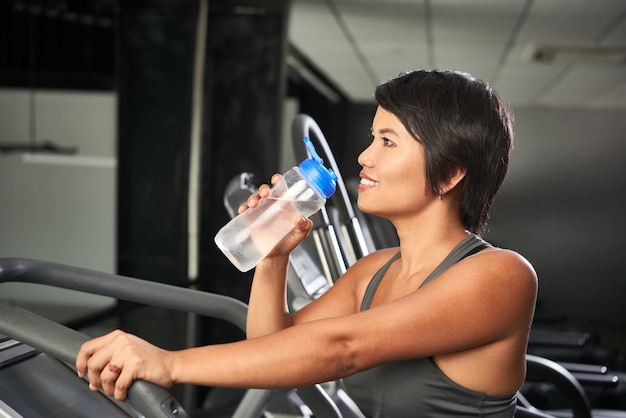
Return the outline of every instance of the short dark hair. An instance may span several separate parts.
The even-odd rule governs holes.
[[[510,153],[513,143],[513,117],[509,106],[489,84],[463,72],[443,70],[417,70],[402,73],[397,77],[378,86],[375,91],[375,98],[378,105],[396,116],[415,139],[424,145],[427,182],[434,194],[439,194],[440,186],[445,183],[456,168],[466,169],[461,192],[461,218],[465,228],[478,234],[484,232],[489,216],[490,209],[507,173]]]

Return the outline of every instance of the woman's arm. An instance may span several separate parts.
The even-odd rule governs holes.
[[[298,216],[294,221],[294,227],[272,250],[265,258],[260,261],[256,267],[249,298],[246,331],[247,338],[252,338],[269,334],[291,326],[292,322],[286,301],[286,290],[287,274],[289,263],[289,255],[308,235],[312,227],[312,222],[303,216]],[[270,192],[270,185],[264,184],[259,187],[258,193],[250,196],[246,205],[240,206],[237,212],[241,213],[258,205],[259,200],[267,197]],[[282,177],[276,173],[271,180],[272,184],[276,184]]]
[[[350,369],[349,355],[345,343],[345,331],[334,320],[327,320],[325,324],[313,322],[291,327],[266,336],[233,343],[213,345],[176,351],[163,350],[135,336],[118,330],[87,342],[82,346],[76,361],[77,372],[80,377],[88,376],[91,390],[102,390],[107,394],[121,400],[126,399],[128,389],[134,380],[142,379],[168,388],[174,383],[187,383],[210,386],[252,388],[293,388],[336,379],[345,375]]]
[[[289,255],[265,258],[258,264],[255,271],[250,294],[246,326],[246,335],[248,339],[270,334],[288,327],[292,325],[292,319],[286,301],[286,290],[287,272],[289,261]]]
[[[306,321],[267,335],[238,342],[170,352],[155,347],[138,338],[118,331],[85,343],[78,355],[76,365],[79,375],[88,374],[92,390],[101,389],[119,399],[124,399],[128,388],[134,379],[144,379],[166,387],[175,382],[215,386],[274,388],[296,387],[333,380],[386,362],[451,353],[481,349],[504,340],[515,341],[513,351],[499,355],[507,362],[508,354],[518,354],[524,350],[522,334],[526,334],[530,325],[536,289],[536,277],[531,269],[517,257],[493,251],[483,254],[478,254],[460,263],[423,288],[363,312]],[[496,359],[487,355],[490,362]]]
[[[273,333],[292,325],[291,317],[286,304],[286,284],[290,253],[298,244],[308,236],[311,228],[311,221],[301,216],[294,220],[294,229],[282,239],[266,257],[259,262],[255,269],[248,305],[248,310],[246,326],[246,338],[252,338]],[[241,205],[238,209],[239,214],[249,209],[255,208],[260,200],[267,197],[270,192],[270,185],[263,184],[258,188],[258,193],[250,196],[246,205]],[[280,174],[275,174],[270,181],[275,185],[280,179]]]
[[[334,285],[331,291],[311,304],[318,308],[305,308],[308,313],[304,315],[298,313],[290,314],[286,298],[289,257],[294,248],[306,239],[312,228],[312,222],[304,216],[300,216],[294,220],[294,227],[256,267],[252,284],[248,305],[249,305],[246,330],[247,338],[252,338],[270,334],[291,326],[302,318],[306,321],[327,317],[331,317],[355,312],[349,298],[354,298],[354,291],[343,284],[350,279],[342,279],[342,285],[338,287],[344,290],[337,290]],[[270,185],[264,184],[259,187],[258,193],[250,196],[246,205],[242,205],[239,209],[239,213],[257,206],[259,200],[268,196],[270,191]],[[279,174],[272,176],[272,184],[276,184],[280,178]],[[354,276],[350,270],[345,276]],[[359,274],[363,274],[362,267]],[[360,261],[358,264],[367,264]]]

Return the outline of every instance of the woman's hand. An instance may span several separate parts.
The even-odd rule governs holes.
[[[289,255],[294,248],[306,239],[312,228],[313,224],[311,220],[299,214],[294,220],[294,227],[273,249],[265,258]],[[259,188],[257,193],[250,196],[247,201],[247,204],[241,205],[238,209],[239,214],[250,208],[254,208],[258,205],[260,200],[269,196],[271,186],[267,184],[262,184]],[[278,183],[282,177],[280,174],[274,174],[271,179],[271,184],[274,185]]]
[[[79,377],[88,376],[90,389],[94,391],[101,390],[108,395],[120,400],[126,400],[127,392],[133,381],[139,379],[146,380],[167,388],[172,385],[172,353],[157,347],[133,335],[117,330],[104,336],[85,342],[80,349],[76,361],[76,367]]]
[[[249,196],[246,204],[239,205],[238,212],[240,214],[249,208],[253,208],[257,206],[260,199],[269,196],[271,186],[267,184],[263,184],[258,188],[258,192]],[[280,174],[274,174],[271,179],[271,184],[274,185],[280,181],[282,177]]]

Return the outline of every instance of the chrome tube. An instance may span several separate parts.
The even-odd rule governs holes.
[[[302,139],[307,135],[317,148],[323,151],[320,155],[327,163],[337,176],[337,192],[331,198],[333,203],[338,202],[337,207],[340,211],[339,218],[332,219],[326,210],[326,218],[337,227],[339,221],[341,231],[337,231],[343,234],[343,239],[337,237],[337,242],[341,243],[341,254],[331,253],[325,254],[334,259],[341,259],[349,266],[359,258],[370,253],[359,222],[356,216],[344,181],[331,149],[319,126],[311,116],[304,114],[299,114],[294,119],[292,126],[292,139],[298,159],[302,159],[310,157],[302,144]]]

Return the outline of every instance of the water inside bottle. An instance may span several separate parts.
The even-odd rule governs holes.
[[[247,271],[253,268],[259,260],[266,256],[280,240],[294,227],[294,223],[298,215],[309,216],[319,210],[326,203],[322,200],[318,201],[285,199],[280,197],[269,197],[260,201],[257,208],[246,211],[247,215],[235,218],[232,222],[239,223],[232,229],[237,231],[235,237],[221,237],[215,241],[227,257],[240,271]],[[220,240],[233,240],[238,244],[226,250],[227,245]]]
[[[291,200],[273,197],[267,197],[268,201],[276,201],[267,203],[273,208],[263,215],[268,215],[271,211],[271,225],[266,228],[254,228],[254,232],[250,235],[249,240],[251,240],[256,251],[264,257],[268,253],[273,249],[277,242],[281,239],[294,227],[294,223],[298,215],[302,214],[308,216],[320,209],[324,202],[313,202],[306,200]]]

